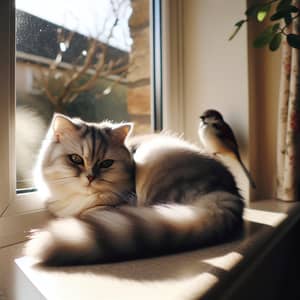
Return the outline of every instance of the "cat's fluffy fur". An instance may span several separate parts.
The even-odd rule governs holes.
[[[48,190],[48,207],[56,216],[66,217],[50,222],[46,228],[35,233],[27,245],[26,252],[44,263],[52,265],[93,263],[141,256],[180,250],[219,242],[230,237],[241,224],[244,204],[233,177],[226,167],[216,160],[200,153],[197,147],[176,137],[163,134],[155,134],[138,138],[127,139],[130,129],[130,124],[113,125],[109,123],[91,124],[57,115],[54,119],[41,152],[39,163],[40,179]],[[86,177],[95,163],[106,159],[115,160],[111,167],[100,169],[94,181],[89,185]],[[68,159],[68,155],[76,153],[84,157],[84,166],[75,166]]]

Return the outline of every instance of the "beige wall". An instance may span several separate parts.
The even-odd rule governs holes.
[[[204,110],[211,108],[219,110],[234,130],[240,146],[244,161],[247,163],[249,138],[249,117],[248,84],[247,41],[247,33],[245,27],[233,41],[229,42],[228,38],[232,32],[233,25],[245,10],[247,1],[193,0],[182,1],[183,7],[183,41],[184,47],[183,51],[184,69],[183,79],[184,93],[184,127],[185,137],[198,143],[197,129],[200,115]],[[248,183],[242,171],[235,162],[226,160],[230,165],[246,198],[248,197]]]

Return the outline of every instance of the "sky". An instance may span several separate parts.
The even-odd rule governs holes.
[[[73,30],[85,35],[95,37],[102,33],[99,39],[106,43],[107,37],[115,19],[111,4],[111,0],[54,0],[49,1],[33,0],[16,0],[16,8],[46,20],[64,27],[68,29]],[[115,47],[123,50],[130,51],[132,42],[130,35],[128,24],[128,21],[132,11],[129,0],[114,0],[115,3],[123,3],[120,7],[118,15],[119,19],[118,25],[115,27],[113,36],[108,43]]]

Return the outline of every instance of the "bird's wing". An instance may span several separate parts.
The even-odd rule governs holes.
[[[217,134],[219,138],[223,140],[230,150],[234,152],[235,154],[239,156],[238,151],[238,145],[236,139],[232,130],[229,125],[225,122],[221,122],[223,123],[214,123],[213,125],[217,130]]]

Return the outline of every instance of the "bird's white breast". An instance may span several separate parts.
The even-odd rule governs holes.
[[[217,134],[217,131],[212,125],[202,124],[199,127],[198,133],[200,141],[207,152],[214,154],[217,153],[223,153],[224,151],[224,146]]]

